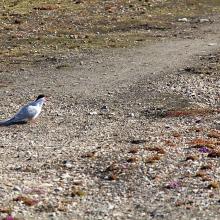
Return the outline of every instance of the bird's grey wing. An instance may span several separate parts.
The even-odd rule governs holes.
[[[14,121],[26,121],[34,117],[37,112],[36,108],[34,108],[36,107],[31,105],[27,105],[23,107],[14,115],[13,119],[14,117]]]
[[[37,112],[37,111],[33,105],[32,107],[29,103],[28,105],[24,106],[11,118],[7,120],[2,121],[1,120],[0,125],[6,126],[14,124],[26,123],[29,119],[33,118]]]
[[[7,126],[19,123],[23,123],[27,121],[27,119],[26,114],[27,116],[26,106],[23,107],[12,117],[6,120],[0,121],[0,125],[3,126]]]

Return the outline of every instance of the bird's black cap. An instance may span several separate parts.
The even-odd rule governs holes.
[[[42,95],[42,94],[38,96],[36,100],[38,100],[45,97],[45,95]]]

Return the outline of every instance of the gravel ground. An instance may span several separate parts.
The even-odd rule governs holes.
[[[219,104],[220,38],[219,17],[212,24],[201,26],[194,35],[185,39],[168,39],[146,44],[136,48],[108,50],[100,50],[86,53],[68,54],[62,57],[51,57],[47,60],[39,59],[32,65],[14,64],[7,67],[1,65],[0,97],[1,118],[8,117],[27,101],[44,92],[49,98],[37,123],[19,126],[1,127],[0,156],[1,154],[0,209],[3,217],[10,213],[18,219],[219,219],[220,196],[219,198],[220,180],[219,158],[220,136]]]

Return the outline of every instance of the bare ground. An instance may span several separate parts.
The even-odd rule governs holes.
[[[192,219],[219,219],[219,179],[220,181],[219,158],[219,102],[220,18],[215,16],[213,23],[203,24],[196,30],[187,32],[182,38],[163,38],[155,42],[144,43],[135,48],[94,50],[93,52],[81,52],[36,59],[30,66],[21,62],[6,67],[2,64],[0,91],[0,106],[2,119],[9,116],[21,105],[38,94],[43,93],[50,97],[38,122],[30,125],[1,128],[0,150],[1,154],[0,211],[13,214],[19,219]]]

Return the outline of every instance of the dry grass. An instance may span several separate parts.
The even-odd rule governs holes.
[[[207,136],[210,138],[215,138],[220,139],[220,132],[216,130],[213,130],[209,132]]]
[[[1,30],[0,39],[3,39],[0,45],[1,51],[0,59],[6,56],[17,58],[23,56],[28,57],[42,55],[47,55],[53,52],[65,53],[71,50],[94,48],[113,47],[126,47],[135,45],[143,41],[155,39],[154,32],[163,32],[169,29],[175,29],[177,18],[182,17],[193,17],[215,12],[220,11],[220,3],[213,0],[211,1],[196,1],[192,0],[186,4],[179,1],[170,0],[164,1],[138,1],[134,0],[128,1],[123,0],[115,1],[103,1],[99,0],[79,1],[65,0],[61,1],[57,0],[50,0],[46,1],[40,0],[25,0],[17,1],[9,0],[0,5],[0,14]]]
[[[34,199],[24,196],[20,195],[22,196],[19,196],[13,199],[13,201],[23,202],[24,204],[28,206],[32,206],[36,205],[39,201],[38,201],[35,199]]]
[[[208,186],[209,189],[219,189],[220,185],[218,181],[212,181]]]
[[[134,154],[138,153],[139,149],[137,147],[133,147],[129,149],[128,153],[130,153]]]
[[[159,154],[166,154],[166,151],[161,147],[145,147],[145,150],[152,151],[154,151],[158,153]]]
[[[161,156],[158,155],[158,154],[154,154],[156,155],[153,155],[145,160],[145,164],[146,163],[152,164],[159,161],[160,159],[161,161]]]
[[[215,140],[209,139],[195,138],[197,139],[194,139],[190,142],[188,143],[194,148],[206,147],[210,149],[215,149],[220,143],[220,142]]]
[[[129,157],[127,160],[128,163],[133,163],[138,161],[138,158],[136,157]]]

